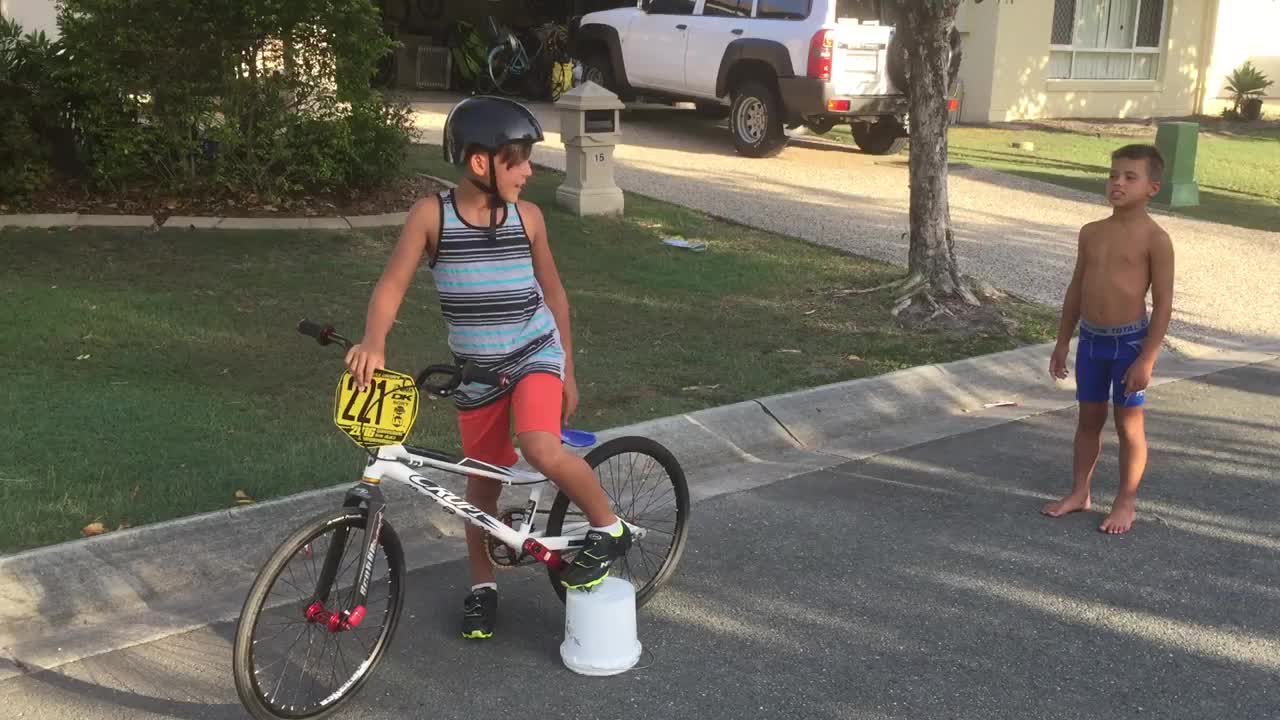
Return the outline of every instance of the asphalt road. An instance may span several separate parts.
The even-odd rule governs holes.
[[[1163,386],[1149,393],[1150,466],[1140,497],[1138,524],[1130,534],[1111,538],[1096,531],[1116,481],[1115,436],[1109,435],[1097,476],[1094,512],[1053,520],[1037,514],[1041,502],[1067,490],[1074,411],[1051,413],[697,503],[687,553],[674,583],[639,614],[642,667],[613,678],[577,677],[559,662],[564,612],[543,575],[523,570],[504,576],[499,637],[477,645],[456,637],[465,570],[457,562],[411,574],[404,617],[390,653],[366,688],[336,718],[501,717],[714,719],[751,717],[899,719],[1144,717],[1259,719],[1280,717],[1280,479],[1280,363],[1268,363]],[[5,718],[245,718],[230,680],[230,625],[217,625],[0,683]]]

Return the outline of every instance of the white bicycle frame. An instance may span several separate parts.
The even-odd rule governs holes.
[[[561,527],[562,535],[546,537],[543,530],[534,530],[534,522],[543,489],[548,480],[545,476],[491,464],[469,458],[447,459],[442,454],[401,445],[381,446],[364,472],[362,482],[378,484],[387,479],[397,481],[436,501],[446,512],[453,514],[482,529],[516,551],[530,552],[526,542],[533,538],[543,550],[561,552],[582,546],[589,524],[586,520]],[[514,528],[469,503],[444,487],[414,470],[428,467],[459,475],[483,477],[500,482],[505,486],[532,486],[526,506],[524,520],[518,528]],[[646,533],[644,528],[627,522],[635,539],[643,539]]]

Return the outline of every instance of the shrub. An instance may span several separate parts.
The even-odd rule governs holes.
[[[63,94],[58,86],[60,49],[41,32],[24,34],[15,21],[0,17],[0,198],[20,197],[38,190],[44,186],[51,173],[54,156],[52,144],[62,113],[60,104]]]
[[[1242,65],[1236,68],[1227,78],[1226,88],[1231,94],[1233,105],[1230,114],[1224,113],[1229,119],[1258,120],[1265,91],[1275,83],[1249,61],[1245,61]]]
[[[409,134],[407,110],[390,105],[369,83],[391,45],[371,0],[244,0],[234,3],[212,0],[160,4],[146,0],[63,0],[58,18],[75,78],[87,98],[77,120],[82,150],[94,184],[115,188],[141,182],[170,192],[209,187],[232,193],[270,197],[304,191],[342,190],[372,184],[398,171]]]

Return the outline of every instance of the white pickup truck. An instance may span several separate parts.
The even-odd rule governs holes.
[[[712,115],[727,112],[736,149],[745,156],[766,157],[779,153],[787,143],[786,129],[804,126],[820,134],[843,122],[849,122],[856,145],[871,154],[898,153],[906,139],[905,55],[890,23],[890,0],[639,0],[635,5],[586,14],[571,29],[575,56],[584,65],[584,76],[629,100],[640,96],[696,103],[700,110]],[[958,69],[957,36],[953,36],[952,77]]]

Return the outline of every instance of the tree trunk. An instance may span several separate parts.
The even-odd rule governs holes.
[[[978,303],[959,272],[950,225],[947,156],[947,80],[951,56],[950,37],[959,0],[907,0],[900,4],[899,29],[907,38],[910,111],[910,149],[909,164],[910,186],[910,225],[909,274],[912,279],[922,281],[932,297],[959,297],[972,304]]]

